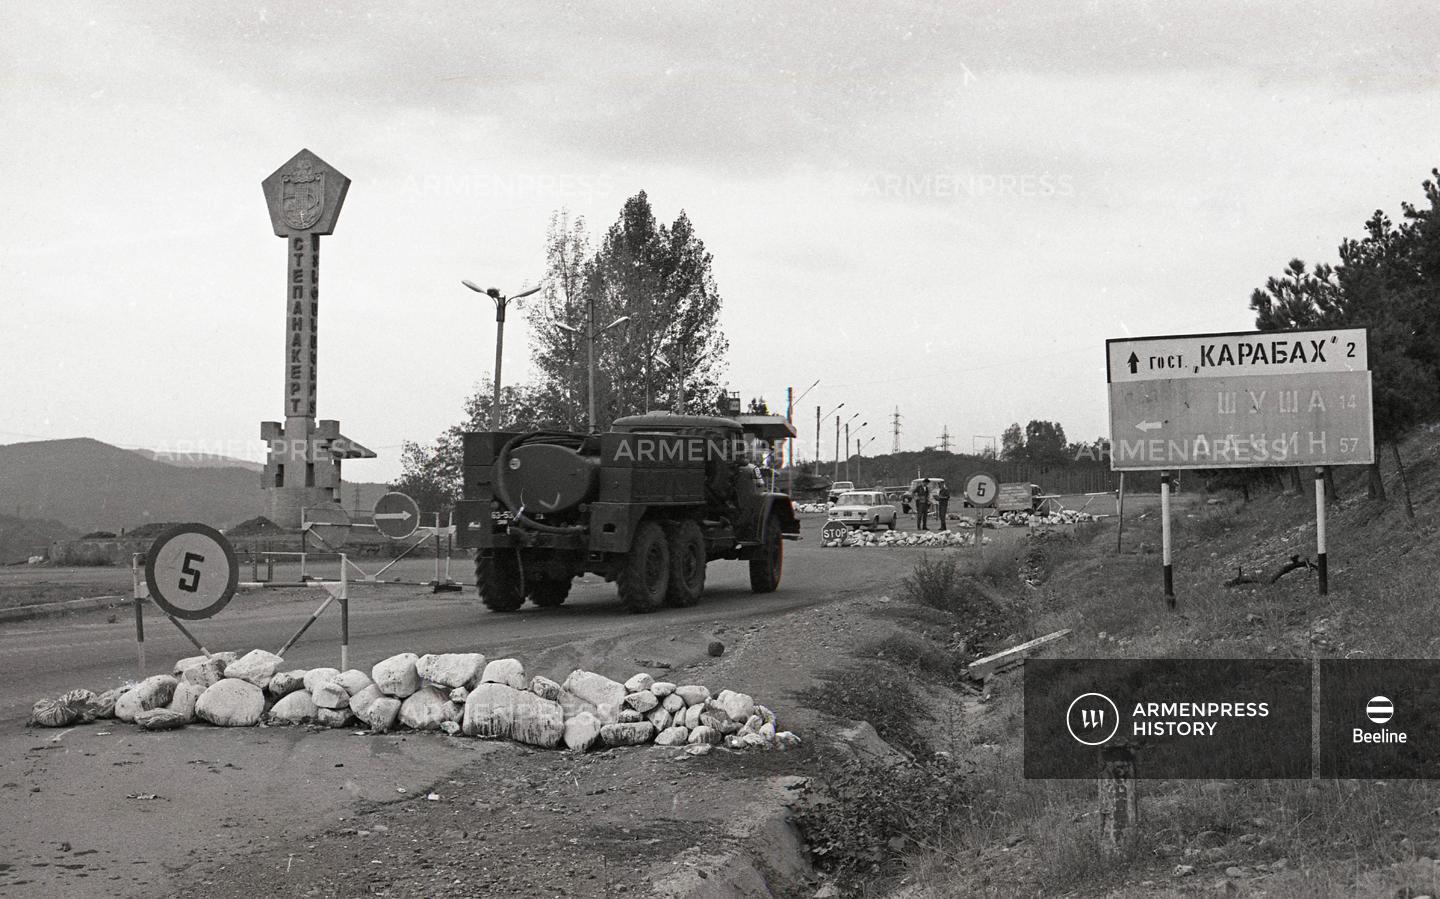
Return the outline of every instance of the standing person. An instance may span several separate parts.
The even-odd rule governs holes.
[[[947,530],[946,518],[951,494],[946,483],[942,482],[936,496],[939,522],[939,529],[943,531]]]
[[[923,479],[915,488],[913,497],[918,530],[928,530],[928,515],[930,502],[929,485],[928,479]]]

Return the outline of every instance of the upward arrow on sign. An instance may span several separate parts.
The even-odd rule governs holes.
[[[1129,369],[1132,374],[1137,373],[1137,369],[1139,360],[1136,353],[1132,352],[1127,361]]]

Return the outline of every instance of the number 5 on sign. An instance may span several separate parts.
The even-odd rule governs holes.
[[[145,575],[151,598],[161,609],[178,618],[192,620],[208,618],[219,611],[230,601],[238,585],[238,561],[228,540],[219,532],[203,524],[183,524],[170,529],[156,539],[146,556]]]

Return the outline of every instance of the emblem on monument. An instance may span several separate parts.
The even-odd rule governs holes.
[[[286,224],[298,230],[308,230],[317,223],[324,209],[325,195],[323,171],[315,171],[308,160],[302,158],[289,173],[282,176],[281,197],[281,212]]]

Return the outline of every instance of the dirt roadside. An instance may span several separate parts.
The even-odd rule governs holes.
[[[827,730],[817,713],[801,707],[792,695],[815,684],[814,673],[833,664],[874,625],[867,612],[891,600],[868,594],[751,623],[713,628],[712,634],[727,645],[722,658],[703,656],[652,673],[677,681],[725,685],[773,704],[784,726],[801,734],[805,745],[789,752],[730,752],[720,748],[700,758],[667,748],[618,749],[583,755],[538,751],[507,743],[478,743],[489,751],[397,801],[368,802],[329,826],[282,833],[237,856],[197,864],[176,878],[168,895],[228,897],[277,896],[605,896],[685,893],[689,885],[726,881],[735,853],[757,856],[772,896],[811,896],[820,882],[797,864],[786,871],[767,870],[771,862],[745,845],[747,835],[779,810],[797,780],[811,775],[814,746]],[[717,895],[751,895],[741,890],[755,878],[741,876],[739,889],[727,886]],[[367,738],[377,743],[428,738],[387,736]],[[798,861],[797,845],[783,857]]]

